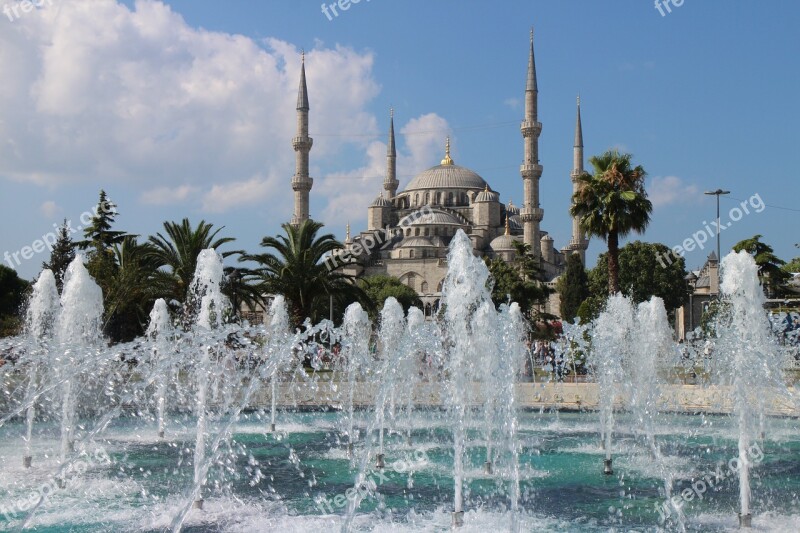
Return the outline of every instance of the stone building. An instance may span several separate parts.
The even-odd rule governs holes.
[[[449,242],[460,228],[469,236],[477,255],[513,261],[516,254],[514,242],[524,242],[541,262],[547,285],[554,286],[557,277],[564,271],[567,253],[579,253],[584,262],[588,241],[580,229],[577,219],[573,220],[571,241],[559,251],[552,237],[540,227],[545,213],[540,204],[539,183],[543,170],[539,157],[539,139],[543,126],[538,120],[538,89],[533,39],[531,35],[525,94],[525,115],[521,124],[523,143],[523,159],[520,170],[524,203],[519,207],[501,200],[500,196],[483,177],[468,168],[457,165],[451,156],[449,137],[445,144],[444,156],[440,163],[418,174],[400,192],[396,163],[397,159],[393,115],[390,116],[386,173],[381,194],[367,207],[368,217],[367,228],[352,237],[348,226],[344,253],[357,258],[359,263],[344,267],[349,273],[366,276],[382,274],[396,277],[419,293],[427,315],[434,313],[439,304],[443,280],[447,271],[446,259]],[[313,182],[308,173],[308,160],[313,141],[308,135],[308,92],[303,65],[297,104],[298,128],[293,144],[296,155],[296,171],[291,183],[295,194],[293,224],[308,219],[308,198]],[[571,176],[573,192],[577,187],[577,179],[583,172],[583,145],[580,104],[578,99],[575,134],[573,170]],[[558,300],[555,294],[543,311],[558,315]]]

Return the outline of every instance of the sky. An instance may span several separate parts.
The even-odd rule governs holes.
[[[161,230],[166,220],[206,221],[225,228],[219,234],[236,238],[235,247],[257,253],[262,236],[278,234],[292,213],[293,136],[301,50],[305,50],[310,105],[311,163],[311,216],[343,240],[348,221],[355,232],[366,229],[367,207],[382,189],[390,107],[395,109],[400,187],[443,157],[445,136],[451,135],[454,162],[478,172],[505,201],[521,206],[523,141],[520,132],[530,29],[534,26],[539,92],[540,141],[542,226],[561,248],[570,240],[569,204],[576,97],[581,96],[586,158],[614,147],[629,153],[648,173],[646,187],[655,208],[646,234],[629,237],[674,246],[691,240],[686,266],[698,269],[714,246],[715,199],[702,192],[722,188],[731,192],[721,199],[723,253],[739,240],[758,234],[786,261],[800,254],[800,181],[791,167],[798,139],[800,72],[798,65],[800,5],[795,2],[711,1],[687,0],[658,9],[651,0],[578,1],[364,0],[325,14],[319,1],[170,0],[36,0],[40,7],[26,13],[16,1],[0,0],[0,255],[26,279],[34,278],[50,255],[41,239],[66,217],[76,229],[96,203],[101,187],[119,207],[115,228],[145,237]],[[591,267],[606,244],[593,239],[586,259]]]

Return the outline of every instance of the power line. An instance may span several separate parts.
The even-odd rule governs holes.
[[[400,135],[407,136],[432,134],[435,133],[451,133],[461,131],[475,131],[499,128],[519,124],[521,121],[506,121],[508,122],[491,123],[458,127],[453,127],[445,129],[424,130],[411,132],[400,132]],[[350,133],[316,133],[312,132],[308,135],[315,137],[328,137],[351,138],[377,138],[388,137],[387,133],[362,134]]]
[[[796,212],[800,212],[800,209],[778,206],[764,203],[764,206],[767,207],[776,209],[781,210]],[[751,200],[747,200],[730,196],[722,196],[722,198],[742,202],[748,202]]]
[[[339,176],[328,174],[330,175],[323,175],[321,179],[328,180],[354,180],[361,179],[365,180],[372,179],[385,179],[384,175],[354,176]],[[475,172],[484,173],[499,170],[514,168],[514,169],[519,168],[519,165],[503,165],[505,166],[490,167],[479,169]],[[419,173],[413,174],[398,174],[397,178],[411,178],[416,177]]]

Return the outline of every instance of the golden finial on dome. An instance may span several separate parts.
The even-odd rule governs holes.
[[[447,136],[446,141],[446,153],[445,158],[441,161],[441,165],[447,165],[449,166],[454,164],[454,163],[450,155],[450,140],[449,136]]]
[[[301,49],[301,62],[304,63],[305,57],[305,53],[304,49]]]
[[[346,227],[346,241],[344,242],[348,243],[351,242],[351,230],[349,221],[348,220]]]
[[[505,235],[510,235],[509,215],[507,212],[505,220]]]

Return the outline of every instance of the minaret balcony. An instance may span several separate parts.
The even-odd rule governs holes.
[[[313,183],[313,178],[306,176],[298,176],[296,175],[292,177],[291,183],[293,191],[310,191],[312,187]]]
[[[523,222],[527,222],[531,221],[540,222],[543,220],[544,210],[540,208],[523,207],[520,211],[520,215]]]
[[[309,137],[305,136],[299,136],[292,139],[292,144],[295,151],[304,150],[310,150],[313,145],[313,139]]]
[[[533,136],[538,137],[542,130],[542,125],[539,121],[525,120],[521,124],[521,132],[524,137],[528,137]]]
[[[541,177],[543,170],[542,165],[538,164],[522,164],[520,167],[520,172],[523,178],[537,178]]]

